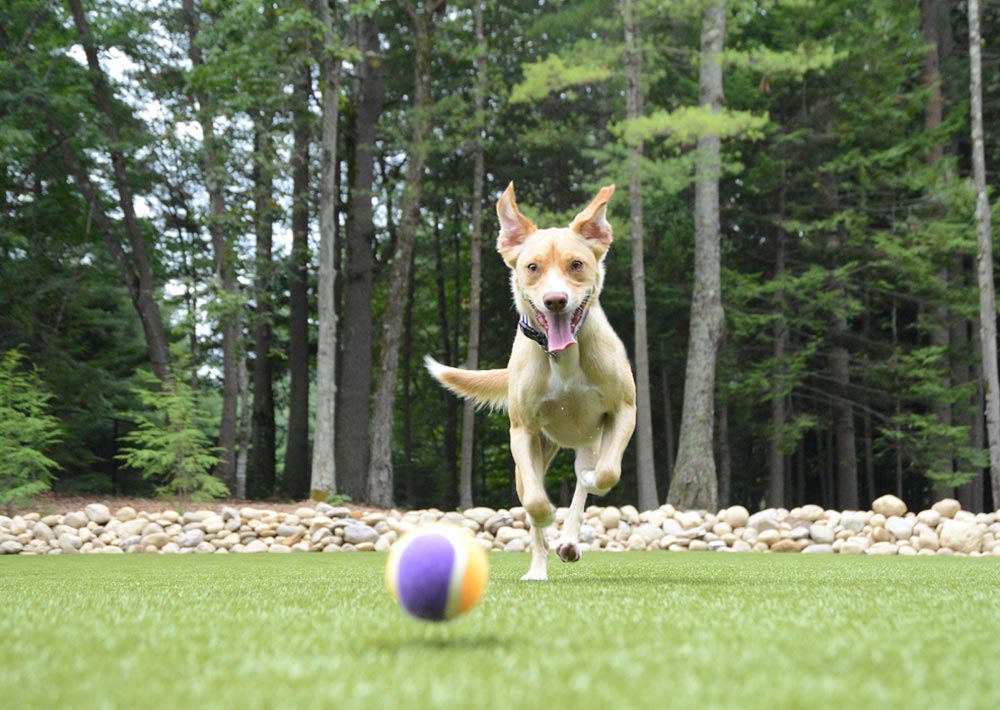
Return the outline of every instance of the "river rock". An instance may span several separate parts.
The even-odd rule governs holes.
[[[344,530],[343,536],[345,542],[357,546],[366,543],[375,543],[379,538],[378,532],[371,527],[362,523],[352,525],[348,525]]]
[[[105,505],[100,503],[92,503],[87,505],[84,512],[89,521],[96,523],[98,525],[104,525],[110,521],[111,515],[109,508]]]
[[[601,512],[599,518],[605,530],[609,530],[617,528],[622,518],[622,512],[616,507],[612,506],[608,506]]]
[[[749,512],[743,505],[735,505],[724,510],[721,516],[722,520],[734,529],[746,526],[749,519]]]
[[[55,539],[55,535],[50,527],[45,523],[41,521],[38,521],[33,528],[32,533],[34,539],[44,542],[49,542]]]
[[[898,550],[897,545],[891,542],[877,542],[870,546],[866,552],[868,555],[877,556],[885,556],[896,555]]]
[[[178,545],[182,548],[194,548],[204,542],[206,536],[205,531],[196,528],[182,534],[178,539]]]
[[[955,516],[961,508],[960,502],[952,498],[946,498],[936,502],[932,505],[932,509],[940,514],[944,518],[954,518]]]
[[[876,513],[880,514],[888,518],[891,516],[903,516],[907,511],[907,506],[902,500],[892,494],[887,494],[875,499],[872,504],[872,510]]]
[[[824,517],[825,512],[821,506],[813,504],[807,504],[798,509],[796,517],[804,521],[812,523]]]
[[[912,535],[914,526],[912,521],[895,515],[888,518],[885,524],[885,529],[897,540],[904,541],[909,539]]]
[[[809,529],[809,534],[812,540],[819,544],[832,544],[835,537],[835,530],[833,526],[824,521],[813,523]]]
[[[759,533],[769,530],[777,530],[780,524],[777,513],[775,509],[767,509],[753,514],[748,519],[745,526],[755,530]]]
[[[794,540],[789,538],[785,538],[779,540],[771,546],[771,550],[776,553],[785,552],[799,552],[799,544]]]
[[[507,512],[498,512],[489,518],[483,525],[484,530],[491,535],[495,536],[501,527],[513,526],[515,521],[512,515]]]
[[[816,544],[807,545],[802,551],[803,554],[833,554],[834,550],[832,544],[814,543]]]
[[[956,552],[968,553],[981,551],[984,535],[983,529],[974,523],[961,522],[953,520],[945,520],[942,525],[940,533],[940,542],[942,547],[951,549]]]
[[[73,511],[64,515],[63,518],[62,524],[74,528],[81,528],[86,526],[89,520],[83,512],[77,511]]]
[[[116,511],[115,516],[116,519],[122,522],[133,520],[137,517],[137,512],[130,506],[124,506]]]

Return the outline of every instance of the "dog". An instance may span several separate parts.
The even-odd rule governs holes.
[[[519,211],[512,182],[496,204],[500,227],[496,248],[510,269],[513,299],[521,319],[506,369],[470,371],[446,366],[427,356],[426,369],[447,389],[482,406],[507,410],[510,422],[510,447],[515,464],[516,490],[530,521],[531,564],[522,580],[547,580],[548,546],[543,529],[554,522],[555,510],[546,493],[543,476],[559,448],[575,449],[576,487],[555,553],[565,562],[577,562],[581,556],[579,537],[582,514],[588,493],[603,496],[620,480],[622,456],[633,434],[636,415],[636,389],[625,347],[611,326],[598,301],[605,277],[604,259],[612,242],[612,229],[605,212],[615,186],[603,187],[591,203],[565,228],[540,229]]]

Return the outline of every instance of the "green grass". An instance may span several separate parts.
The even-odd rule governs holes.
[[[384,555],[358,554],[0,558],[0,706],[14,708],[281,708],[809,708],[1000,708],[1000,560],[647,553],[588,553],[577,566],[553,562],[549,583],[520,583],[528,556],[495,554],[487,596],[469,615],[447,624],[428,624],[406,618],[383,588]]]

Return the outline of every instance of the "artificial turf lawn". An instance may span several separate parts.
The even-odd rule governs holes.
[[[445,625],[406,619],[384,589],[384,554],[0,557],[0,706],[11,708],[281,708],[843,708],[1000,708],[1000,559],[921,558],[683,553],[587,553],[576,566],[552,561],[548,583],[521,583],[527,555],[492,554],[490,585],[482,603],[468,615]]]

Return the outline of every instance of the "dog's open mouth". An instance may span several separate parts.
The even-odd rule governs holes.
[[[587,296],[583,301],[572,313],[564,312],[546,315],[538,309],[534,308],[535,317],[547,335],[547,350],[551,353],[560,352],[577,343],[576,336],[584,320],[589,302],[591,296]]]

